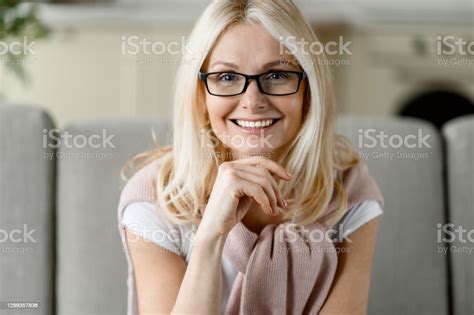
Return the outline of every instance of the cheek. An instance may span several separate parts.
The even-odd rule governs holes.
[[[295,100],[295,101],[287,105],[285,109],[284,114],[288,119],[287,120],[288,126],[290,130],[299,130],[302,124],[303,118],[303,109],[302,100]]]
[[[209,116],[209,120],[214,130],[215,129],[219,129],[223,127],[226,122],[225,120],[228,115],[232,110],[232,107],[225,103],[220,100],[208,97],[206,101],[207,111]]]
[[[223,115],[225,111],[223,107],[218,105],[220,105],[218,100],[209,97],[207,98],[206,99],[206,105],[209,118],[211,122],[219,120]]]
[[[288,136],[291,138],[295,137],[302,125],[302,118],[300,112],[294,112],[292,115],[289,128],[288,131]]]
[[[299,130],[302,125],[304,119],[304,115],[305,107],[309,106],[308,104],[304,104],[304,99],[305,99],[303,95],[301,95],[297,100],[294,109],[294,116],[293,118],[298,130]]]

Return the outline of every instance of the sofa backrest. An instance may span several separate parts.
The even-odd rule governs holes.
[[[50,159],[54,153],[54,149],[47,147],[50,142],[47,138],[45,143],[43,130],[51,130],[54,126],[52,121],[48,114],[37,107],[20,105],[8,105],[2,104],[0,108],[0,263],[0,314],[11,314],[11,310],[7,309],[6,302],[31,302],[32,311],[36,314],[54,314],[54,193],[55,159]]]
[[[447,152],[448,180],[449,193],[448,194],[450,214],[449,223],[453,224],[450,228],[451,233],[458,229],[462,235],[442,233],[448,240],[452,240],[450,252],[452,271],[453,305],[455,314],[474,314],[474,199],[474,115],[456,119],[446,124],[443,130],[446,141]]]

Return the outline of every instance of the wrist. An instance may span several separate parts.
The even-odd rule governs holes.
[[[224,244],[227,237],[228,233],[221,232],[214,229],[209,228],[203,224],[201,223],[198,228],[194,236],[193,243],[196,244],[212,244],[213,246],[221,244],[223,245]]]

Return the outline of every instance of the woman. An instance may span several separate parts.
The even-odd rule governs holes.
[[[189,39],[192,48],[184,58],[177,76],[174,108],[173,145],[148,156],[149,164],[134,175],[122,193],[119,209],[119,225],[129,265],[129,314],[191,313],[196,314],[315,314],[359,314],[366,313],[372,256],[378,219],[384,202],[377,187],[346,140],[334,132],[335,107],[330,73],[324,55],[311,54],[297,43],[314,43],[317,38],[296,7],[289,1],[252,0],[244,1],[219,1],[211,3],[198,21]],[[337,226],[342,227],[336,234],[340,239],[307,240],[306,236],[326,232]],[[291,234],[291,223],[305,231]]]

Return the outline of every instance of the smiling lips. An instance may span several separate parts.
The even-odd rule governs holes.
[[[241,127],[248,128],[264,128],[268,127],[272,125],[280,119],[272,119],[252,120],[231,119],[232,122],[237,125]]]

